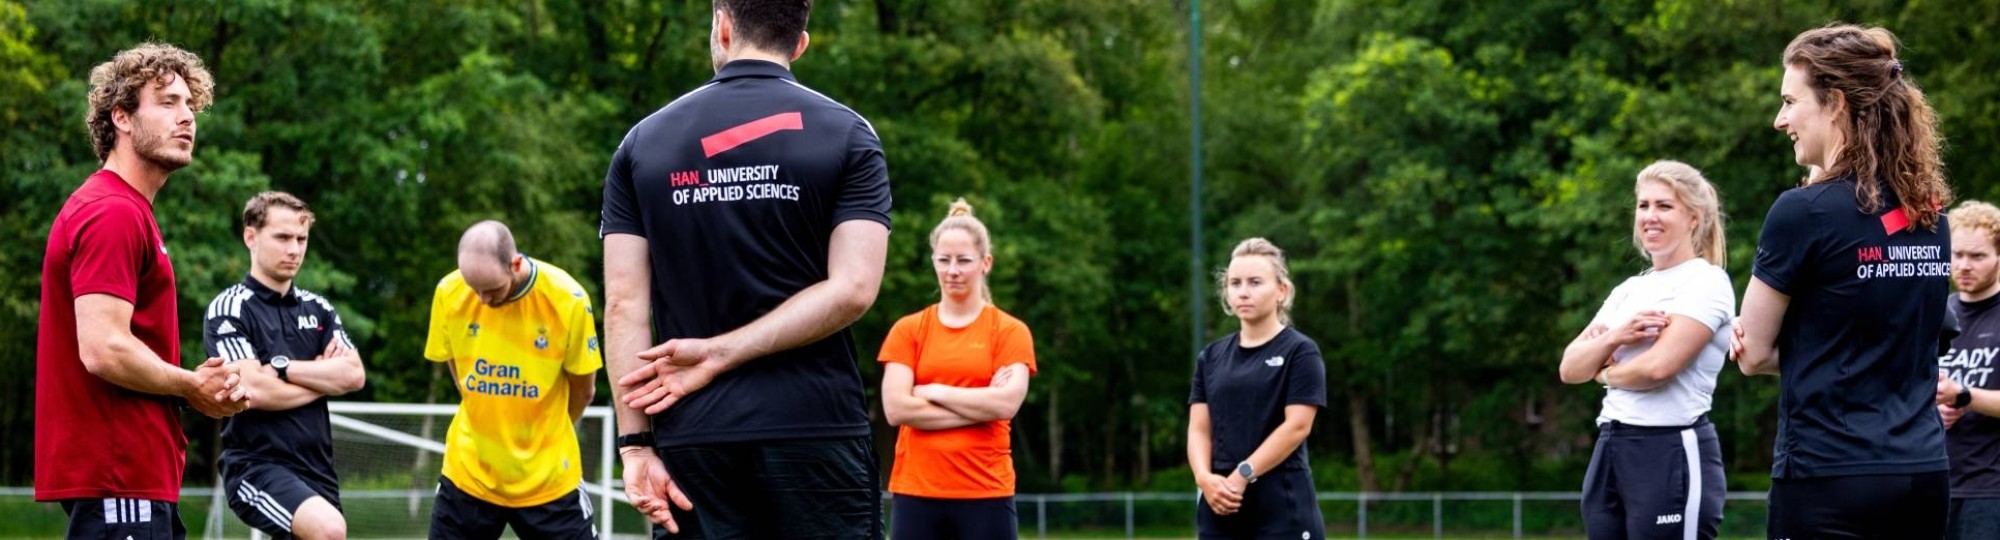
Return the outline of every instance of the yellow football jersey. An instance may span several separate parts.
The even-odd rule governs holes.
[[[570,395],[566,374],[592,374],[603,366],[589,295],[566,271],[531,258],[531,279],[519,297],[498,307],[486,306],[456,270],[438,284],[433,301],[425,357],[434,362],[451,362],[462,401],[448,431],[443,474],[465,492],[481,500],[507,507],[528,507],[550,502],[579,487],[582,471],[578,441],[568,410]]]

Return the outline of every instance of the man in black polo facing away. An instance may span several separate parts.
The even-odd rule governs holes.
[[[687,538],[881,538],[880,498],[864,393],[847,327],[875,301],[886,254],[891,197],[885,161],[875,130],[860,114],[796,82],[788,66],[807,49],[808,1],[716,0],[711,28],[715,79],[667,105],[632,128],[614,155],[605,183],[601,233],[605,242],[607,363],[618,381],[619,441],[628,495],[642,514]]]
[[[224,422],[220,465],[230,507],[242,521],[277,539],[343,539],[347,535],[333,463],[327,396],[344,394],[361,388],[366,378],[359,354],[345,333],[337,313],[326,299],[292,285],[305,257],[313,215],[303,201],[284,192],[263,192],[249,199],[242,214],[244,243],[250,252],[251,270],[243,282],[223,290],[211,302],[205,314],[204,345],[209,357],[222,358],[241,379],[234,392],[249,399],[252,408]]]

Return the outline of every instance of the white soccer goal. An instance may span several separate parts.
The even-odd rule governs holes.
[[[334,459],[350,538],[422,538],[427,534],[447,429],[458,406],[446,404],[329,402],[334,440]],[[613,503],[624,500],[622,491],[612,489],[615,432],[611,409],[589,406],[577,428],[584,473],[584,491],[597,503],[591,519],[598,521],[599,538],[612,539]],[[220,503],[208,508],[204,538],[262,538]],[[219,479],[212,501],[223,501]]]

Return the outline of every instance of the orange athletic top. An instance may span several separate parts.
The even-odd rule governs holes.
[[[879,362],[904,364],[912,368],[916,385],[936,383],[961,387],[987,387],[998,369],[1013,363],[1025,364],[1031,376],[1036,372],[1032,334],[1023,322],[989,304],[971,324],[959,329],[948,328],[938,320],[936,304],[899,320],[890,331],[879,354]],[[963,499],[1009,497],[1015,494],[1015,473],[1011,457],[1010,421],[999,420],[946,430],[924,431],[906,425],[899,428],[889,488],[892,493],[932,498]]]

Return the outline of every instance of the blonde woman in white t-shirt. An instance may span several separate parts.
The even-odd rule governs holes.
[[[1652,265],[1615,288],[1591,322],[1564,351],[1559,374],[1566,384],[1596,383],[1607,389],[1597,421],[1600,432],[1585,479],[1582,510],[1590,540],[1716,538],[1725,490],[1718,438],[1707,418],[1718,374],[1726,359],[1736,294],[1724,267],[1726,256],[1720,204],[1714,187],[1693,167],[1676,161],[1659,161],[1638,173],[1632,241]]]

